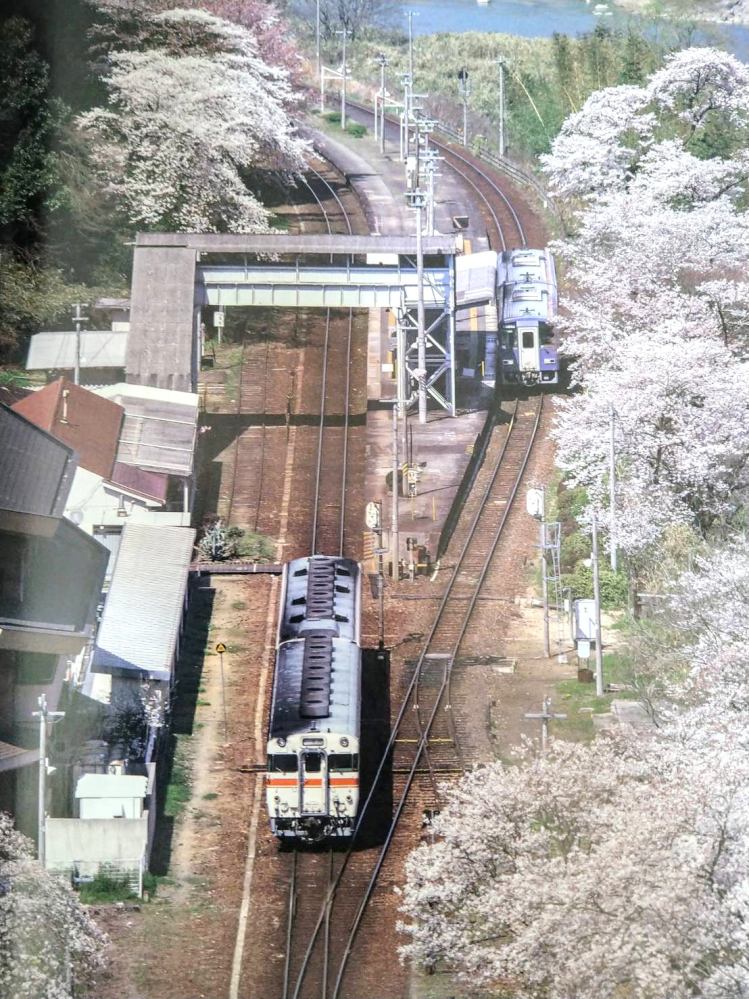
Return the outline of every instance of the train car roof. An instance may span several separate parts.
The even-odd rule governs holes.
[[[321,627],[331,631],[338,637],[353,642],[358,641],[360,565],[352,559],[316,555],[311,557],[292,560],[287,564],[284,597],[279,626],[279,643],[299,637],[310,627]]]
[[[315,635],[304,638],[283,643],[277,651],[269,735],[270,739],[311,732],[327,732],[344,733],[359,738],[361,666],[361,648],[354,643],[335,638],[329,639],[331,656],[329,661],[310,678],[310,653],[315,654]]]

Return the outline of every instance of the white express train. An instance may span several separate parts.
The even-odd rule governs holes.
[[[272,832],[281,839],[313,842],[352,835],[359,802],[359,767],[361,690],[360,605],[361,568],[351,559],[318,555],[289,562],[284,569],[267,751],[267,804]]]

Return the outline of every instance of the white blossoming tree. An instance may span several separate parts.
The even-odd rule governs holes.
[[[749,995],[749,968],[747,964],[749,896],[746,866],[749,855],[749,760],[746,716],[734,714],[719,722],[685,717],[656,740],[604,739],[589,747],[556,742],[549,753],[520,768],[494,764],[465,778],[433,825],[434,842],[417,848],[407,862],[401,929],[411,937],[401,954],[430,968],[442,967],[506,995],[550,999],[599,999],[603,996],[625,996],[629,999],[735,999]]]
[[[653,314],[640,329],[634,326],[625,333],[611,322],[605,344],[585,342],[586,359],[594,350],[606,357],[587,380],[592,389],[586,394],[579,394],[561,402],[553,434],[559,445],[557,462],[573,484],[586,486],[590,497],[602,506],[602,523],[607,519],[606,481],[609,441],[609,405],[614,407],[618,479],[617,546],[632,557],[655,545],[668,524],[685,523],[703,530],[719,518],[731,516],[741,502],[741,491],[749,485],[749,372],[746,365],[727,353],[717,337],[710,337],[709,314],[703,309],[702,321],[682,316],[670,321]]]
[[[162,46],[141,51],[110,52],[105,82],[110,94],[109,106],[80,115],[79,125],[97,138],[92,153],[94,169],[104,190],[130,227],[184,231],[260,231],[267,227],[268,213],[251,187],[267,172],[288,173],[302,167],[309,146],[297,134],[288,114],[297,103],[284,71],[267,65],[258,54],[256,38],[244,28],[202,12],[177,10],[153,16],[154,30]]]
[[[0,812],[0,994],[6,999],[69,999],[74,989],[83,989],[94,974],[103,968],[106,937],[97,927],[63,879],[42,870],[33,856],[31,843],[14,829],[10,816]]]
[[[587,394],[560,401],[556,434],[559,464],[573,482],[587,486],[592,500],[603,502],[607,489],[608,406],[616,407],[618,502],[617,547],[637,560],[654,551],[669,526],[688,523],[703,531],[719,518],[730,517],[740,503],[749,457],[749,400],[745,345],[749,312],[744,276],[749,258],[749,215],[745,210],[749,161],[744,147],[749,123],[749,73],[737,59],[713,49],[693,49],[675,54],[643,87],[614,87],[593,94],[580,112],[568,119],[545,164],[554,185],[575,207],[575,233],[556,249],[565,262],[574,294],[564,301],[564,346],[575,380]],[[707,154],[706,137],[718,130],[729,135],[718,153]]]

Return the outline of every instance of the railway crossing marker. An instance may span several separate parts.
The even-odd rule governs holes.
[[[216,653],[218,653],[220,660],[220,666],[222,690],[222,698],[224,725],[225,744],[228,744],[228,724],[227,719],[226,696],[224,670],[224,655],[227,651],[227,646],[222,642],[218,642],[215,648]]]
[[[540,719],[542,722],[542,737],[541,744],[542,752],[546,750],[548,741],[549,725],[549,721],[553,719],[566,719],[568,714],[556,714],[551,711],[551,698],[547,696],[542,703],[542,713],[525,713],[525,719]]]

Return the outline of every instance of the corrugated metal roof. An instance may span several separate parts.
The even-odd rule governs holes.
[[[26,368],[32,370],[74,369],[75,364],[76,338],[75,332],[64,331],[62,332],[41,332],[31,337]],[[80,364],[81,368],[104,368],[117,367],[124,368],[128,333],[122,331],[81,331],[81,351]]]
[[[77,782],[75,794],[75,798],[140,798],[145,797],[147,790],[148,778],[139,775],[103,774],[88,773],[81,776]]]
[[[183,476],[191,475],[195,445],[199,398],[197,394],[124,383],[97,388],[97,394],[116,402],[125,409],[125,419],[122,427],[116,461],[153,471]]]
[[[167,497],[169,480],[167,474],[148,471],[132,465],[128,465],[121,462],[115,462],[110,481],[115,484],[135,491],[147,497],[160,502],[165,502]]]
[[[114,464],[124,415],[124,409],[115,403],[61,377],[13,405],[14,412],[20,413],[76,450],[80,467],[109,479]]]
[[[121,669],[142,671],[155,679],[170,679],[196,531],[192,529],[176,527],[158,527],[128,523],[124,528],[119,551],[94,651],[93,666],[99,670]]]
[[[41,429],[32,422],[4,405],[0,405],[0,510],[58,518],[62,517],[77,465],[77,459],[74,450]]]

